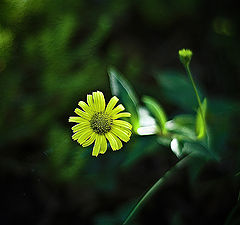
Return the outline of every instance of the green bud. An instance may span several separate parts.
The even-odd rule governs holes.
[[[182,49],[180,50],[179,51],[179,58],[181,62],[182,62],[184,66],[188,66],[191,60],[192,56],[192,51],[189,49]]]

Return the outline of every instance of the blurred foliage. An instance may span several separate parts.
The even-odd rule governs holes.
[[[2,195],[1,223],[6,224],[22,223],[27,224],[104,224],[113,225],[122,223],[137,200],[150,186],[181,158],[193,151],[202,153],[195,155],[194,161],[187,169],[179,172],[145,207],[133,224],[149,224],[149,217],[153,220],[161,218],[161,224],[225,224],[239,224],[239,176],[234,176],[240,170],[239,131],[239,97],[239,62],[240,58],[239,29],[240,21],[238,9],[232,1],[220,1],[217,5],[209,1],[145,0],[138,1],[116,0],[67,1],[31,0],[0,0],[0,131]],[[67,121],[79,100],[85,100],[87,94],[94,90],[102,90],[109,100],[111,94],[109,77],[107,73],[109,66],[115,66],[124,76],[118,75],[128,87],[117,94],[121,96],[121,102],[132,101],[136,103],[131,109],[134,114],[135,134],[122,150],[114,153],[110,151],[96,159],[90,156],[91,147],[83,149],[71,140],[71,126]],[[202,96],[207,96],[207,105],[206,118],[208,125],[210,149],[201,141],[196,142],[196,122],[197,104],[192,87],[178,61],[177,52],[182,47],[190,47],[194,53],[191,66]],[[163,126],[163,112],[168,120],[165,125],[168,136],[149,135],[137,136],[138,126],[143,126],[147,132],[154,127]],[[164,110],[159,116],[154,115],[153,106]],[[151,102],[144,100],[143,96],[151,96]],[[130,98],[126,96],[131,88]],[[208,160],[215,157],[218,161]]]

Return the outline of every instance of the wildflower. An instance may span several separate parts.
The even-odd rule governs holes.
[[[188,49],[181,49],[183,50],[179,50],[179,56],[180,60],[183,64],[184,66],[188,66],[191,60],[192,56],[192,51]]]
[[[78,124],[72,127],[73,133],[72,139],[77,141],[81,145],[84,147],[90,146],[95,141],[92,153],[93,156],[98,156],[99,153],[104,154],[107,149],[107,139],[109,142],[111,147],[114,151],[122,148],[122,141],[126,142],[130,140],[132,125],[124,120],[117,120],[122,117],[129,117],[132,115],[127,112],[121,112],[125,110],[124,106],[120,103],[116,108],[115,106],[119,99],[115,96],[111,98],[109,102],[106,107],[105,99],[103,93],[99,91],[91,93],[93,95],[87,95],[87,104],[83,101],[81,101],[77,104],[83,109],[76,108],[74,112],[79,116],[69,118],[69,122],[74,122]]]

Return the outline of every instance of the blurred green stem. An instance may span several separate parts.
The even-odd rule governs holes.
[[[240,205],[240,203],[239,198],[237,203],[231,211],[224,224],[225,225],[229,225],[234,223],[232,223],[233,221],[232,220],[238,209]]]
[[[193,79],[192,74],[189,67],[189,64],[187,64],[184,66],[186,70],[188,76],[191,81],[195,94],[197,99],[200,111],[200,112],[203,122],[205,132],[207,133],[206,127],[206,123],[205,118],[203,112],[202,105],[199,94],[198,93],[196,85]]]
[[[185,157],[186,158],[181,159],[178,163],[169,170],[152,186],[140,200],[134,208],[130,213],[126,219],[123,224],[124,225],[128,224],[130,221],[137,213],[146,203],[152,196],[155,192],[161,188],[166,182],[166,181],[174,175],[177,170],[185,166],[188,161],[192,158],[190,154]]]

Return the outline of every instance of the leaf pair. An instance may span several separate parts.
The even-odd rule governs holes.
[[[139,133],[138,130],[139,129],[141,124],[140,123],[141,116],[145,118],[142,119],[146,119],[147,115],[143,115],[144,113],[144,109],[140,108],[138,100],[131,86],[114,68],[110,68],[109,71],[110,80],[110,84],[112,92],[112,94],[118,96],[121,101],[123,102],[126,107],[127,111],[131,112],[131,117],[130,119],[133,126],[133,129],[135,133]],[[153,115],[155,120],[156,120],[157,124],[160,129],[162,134],[166,134],[167,132],[166,127],[165,129],[165,124],[167,120],[165,113],[163,109],[153,98],[146,96],[142,99],[150,113]],[[145,132],[149,134],[152,132]],[[147,129],[146,126],[145,129]]]

